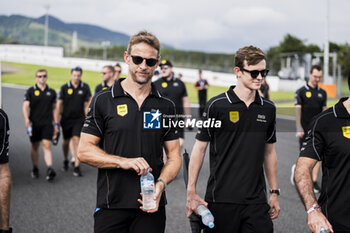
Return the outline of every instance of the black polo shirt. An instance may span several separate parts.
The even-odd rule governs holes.
[[[327,106],[327,94],[324,90],[319,87],[313,88],[306,84],[306,85],[297,90],[295,94],[295,105],[301,105],[301,124],[304,130],[306,130],[312,119],[315,116],[321,112],[324,106]]]
[[[101,90],[105,90],[105,89],[109,88],[109,87],[105,81],[103,81],[103,82],[97,85],[95,89],[95,94],[101,91]]]
[[[24,98],[25,101],[29,101],[30,103],[30,109],[29,118],[31,122],[42,125],[45,124],[52,124],[53,122],[53,105],[56,104],[56,99],[57,95],[55,90],[51,89],[47,84],[46,87],[43,91],[35,84],[34,86],[29,88],[26,92]]]
[[[135,100],[122,89],[121,82],[125,79],[119,79],[112,88],[104,90],[95,95],[90,105],[89,112],[83,127],[82,132],[94,135],[103,139],[104,150],[109,154],[116,155],[127,158],[143,157],[148,163],[152,169],[152,173],[155,179],[158,178],[163,167],[163,145],[165,141],[178,139],[178,135],[177,131],[171,128],[163,128],[162,119],[175,114],[175,106],[171,101],[161,97],[152,83],[152,92],[144,101],[140,109]],[[140,198],[140,178],[134,170],[112,169],[98,169],[97,192],[97,207],[102,208],[139,208],[140,204],[136,200]],[[164,194],[160,202],[160,206],[164,206],[167,202]]]
[[[203,90],[198,90],[198,95],[199,99],[203,99],[206,100],[207,96],[207,89],[201,89]],[[204,87],[205,85],[209,85],[208,84],[207,80],[203,79],[199,80],[193,85],[196,87]]]
[[[183,106],[183,102],[182,98],[187,96],[187,92],[185,84],[179,79],[175,77],[174,77],[168,81],[167,79],[162,77],[154,82],[155,86],[162,96],[168,98],[174,102],[176,107],[176,113],[179,114],[183,114],[184,112]]]
[[[239,99],[233,90],[236,86],[232,86],[228,91],[212,98],[207,104],[203,116],[207,119],[209,118],[219,120],[223,123],[220,128],[203,128],[197,133],[196,138],[201,141],[210,141],[210,176],[208,182],[205,200],[209,202],[244,204],[266,203],[266,187],[263,168],[265,144],[276,142],[275,123],[276,108],[272,102],[261,97],[257,92],[253,103],[247,108],[244,102]]]
[[[85,117],[84,107],[84,103],[89,101],[91,96],[89,85],[81,81],[80,81],[77,88],[74,88],[74,87],[71,82],[66,83],[66,84],[61,87],[59,95],[59,99],[63,100],[63,108],[62,117],[61,121],[69,120],[84,119]]]
[[[322,185],[321,194],[318,201],[322,209],[326,216],[330,221],[334,228],[335,232],[343,230],[350,231],[350,209],[349,205],[350,201],[350,116],[343,104],[347,98],[342,98],[337,104],[316,116],[312,122],[300,153],[300,157],[306,157],[322,161]]]
[[[0,110],[0,164],[8,163],[9,159],[9,153],[8,155],[9,149],[9,133],[10,133],[8,117],[6,113],[1,109]]]

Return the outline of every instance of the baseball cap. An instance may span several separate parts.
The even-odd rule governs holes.
[[[166,66],[173,67],[172,63],[168,60],[164,59],[160,62],[159,66],[161,66],[159,67]]]

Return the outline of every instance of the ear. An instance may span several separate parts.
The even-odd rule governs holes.
[[[124,54],[124,59],[125,63],[129,65],[130,61],[130,57],[127,51],[125,51]]]
[[[234,72],[238,78],[238,75],[241,71],[239,67],[235,66],[234,68]]]

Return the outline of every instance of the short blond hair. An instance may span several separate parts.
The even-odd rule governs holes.
[[[131,47],[136,44],[143,43],[145,43],[157,50],[157,56],[159,56],[160,52],[160,48],[161,46],[159,41],[157,37],[151,33],[145,30],[143,30],[132,36],[129,41],[127,51],[129,55],[131,52]]]

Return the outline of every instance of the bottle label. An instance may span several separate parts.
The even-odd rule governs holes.
[[[147,179],[141,179],[141,186],[144,188],[153,188],[154,186],[154,179],[149,178]]]

